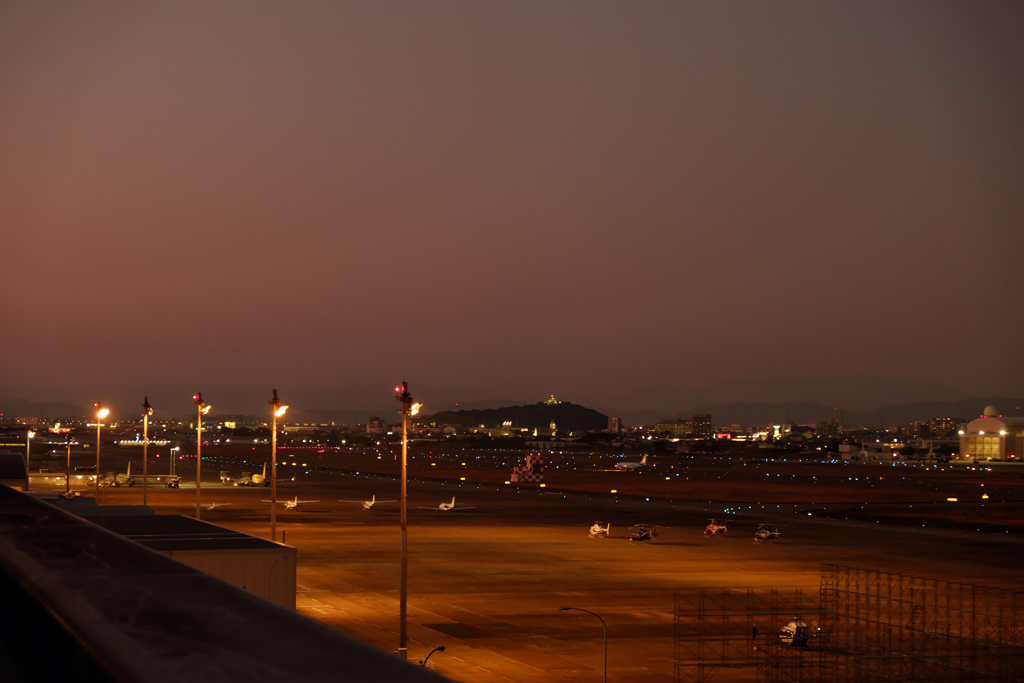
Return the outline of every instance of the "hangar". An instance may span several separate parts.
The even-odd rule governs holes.
[[[960,459],[987,460],[1021,460],[1024,456],[1024,417],[1003,417],[994,406],[987,406],[982,416],[970,422],[960,431]]]

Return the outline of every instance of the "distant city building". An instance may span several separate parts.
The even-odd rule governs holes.
[[[714,437],[714,431],[710,414],[694,414],[692,417],[692,423],[691,434],[695,437],[705,439],[710,439]]]
[[[987,406],[983,416],[966,424],[960,432],[960,458],[971,458],[976,461],[992,459],[1005,460],[1021,460],[1024,456],[1024,417],[1002,417],[993,406]]]
[[[692,422],[680,419],[670,419],[659,421],[652,430],[656,433],[662,433],[667,432],[676,437],[687,437],[691,436],[692,430]]]
[[[841,432],[839,420],[833,419],[834,420],[820,422],[817,429],[817,433],[822,436],[838,436]]]
[[[369,421],[366,426],[366,430],[368,434],[384,434],[387,430],[387,424],[379,417],[375,416],[371,416]]]
[[[968,423],[967,419],[956,417],[936,417],[929,420],[929,427],[932,435],[940,438],[947,437],[954,435]]]
[[[617,417],[609,417],[607,431],[613,433],[619,433],[621,430],[621,419]]]

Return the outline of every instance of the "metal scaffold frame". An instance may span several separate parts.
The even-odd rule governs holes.
[[[836,676],[832,680],[861,682],[884,681],[967,681],[990,682],[1016,681],[1024,677],[1024,593],[998,588],[826,564],[822,569],[821,593],[835,600],[829,650]]]
[[[817,602],[808,599],[800,589],[787,592],[772,589],[767,591],[722,589],[718,590],[699,589],[695,591],[679,591],[675,593],[674,626],[675,669],[677,681],[688,683],[707,683],[722,669],[754,669],[759,666],[759,644],[776,637],[780,626],[795,618],[806,620],[817,613]]]
[[[821,567],[818,600],[810,599],[800,591],[717,590],[680,591],[675,594],[675,679],[682,683],[708,683],[716,674],[734,680],[756,680],[768,683],[844,683],[968,681],[983,683],[1007,683],[1024,679],[1024,592],[957,582],[827,564]],[[795,646],[780,636],[782,627],[797,618],[809,626],[807,642]]]

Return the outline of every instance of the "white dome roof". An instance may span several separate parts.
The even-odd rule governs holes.
[[[989,417],[998,417],[1000,414],[997,408],[993,405],[989,405],[983,410],[983,415]]]

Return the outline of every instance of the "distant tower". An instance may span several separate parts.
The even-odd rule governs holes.
[[[557,432],[556,424],[553,418],[550,423],[549,427],[551,431],[551,435],[553,438],[556,434]]]

